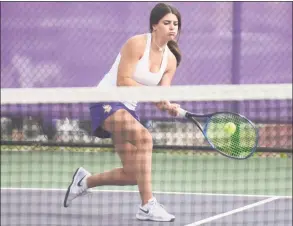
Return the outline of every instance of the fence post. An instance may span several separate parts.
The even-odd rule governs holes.
[[[241,55],[240,57],[241,51],[241,20],[242,6],[242,2],[233,2],[232,21],[232,56],[231,75],[232,75],[231,82],[233,84],[240,84],[240,61]],[[239,110],[239,104],[240,103],[236,102],[233,105],[233,111],[238,112]]]

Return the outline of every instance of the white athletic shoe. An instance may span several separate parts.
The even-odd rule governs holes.
[[[136,217],[138,220],[149,221],[153,221],[168,222],[173,221],[175,220],[175,216],[168,213],[165,209],[163,205],[159,204],[155,198],[154,197],[148,201],[148,203],[143,206],[140,206],[137,215],[136,213]]]
[[[85,195],[89,193],[86,183],[86,178],[90,176],[91,174],[83,168],[81,167],[79,167],[75,172],[73,176],[72,181],[67,190],[64,200],[64,207],[68,207],[71,204],[72,200],[80,196]]]

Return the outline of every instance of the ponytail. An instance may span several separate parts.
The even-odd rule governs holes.
[[[181,61],[182,55],[178,45],[176,41],[172,40],[167,43],[167,44],[171,52],[175,55],[177,62],[177,67],[178,67]]]

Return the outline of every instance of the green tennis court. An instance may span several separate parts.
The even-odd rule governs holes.
[[[185,225],[214,225],[214,223],[230,226],[235,225],[235,222],[248,223],[257,216],[261,223],[268,219],[268,226],[273,226],[273,222],[277,222],[281,226],[288,225],[292,220],[290,213],[292,209],[292,158],[290,154],[278,154],[258,153],[246,160],[235,160],[229,159],[213,152],[202,151],[154,150],[153,155],[153,188],[155,196],[170,209],[176,216],[176,222],[164,223],[164,226]],[[12,225],[15,221],[19,225],[96,225],[98,221],[102,226],[125,225],[121,222],[127,222],[127,225],[157,226],[162,225],[158,222],[138,222],[134,217],[139,200],[137,186],[105,186],[94,189],[89,196],[78,198],[70,208],[62,208],[62,202],[68,185],[76,168],[82,166],[86,168],[92,173],[105,171],[121,165],[117,156],[111,149],[102,148],[44,147],[34,147],[34,151],[27,151],[28,147],[14,146],[1,146],[1,202],[4,206],[7,202],[8,208],[1,208],[1,214],[6,217],[1,218],[1,225]]]
[[[226,158],[213,152],[200,152],[174,151],[169,150],[165,151],[155,150],[153,154],[153,187],[155,191],[208,193],[231,194],[286,196],[291,195],[292,187],[292,159],[286,155],[267,157],[263,158],[259,154],[255,154],[252,158],[245,160],[234,160]],[[109,149],[102,151],[84,151],[86,148],[70,148],[74,151],[56,149],[33,151],[8,151],[13,147],[3,146],[1,153],[1,187],[8,187],[39,188],[66,188],[71,179],[72,174],[78,166],[82,166],[93,173],[97,173],[121,166],[118,156]],[[110,186],[105,186],[98,189],[114,189],[137,190],[136,186],[116,187]]]

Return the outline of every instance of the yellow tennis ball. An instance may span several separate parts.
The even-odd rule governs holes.
[[[232,135],[235,133],[236,129],[236,125],[234,123],[230,122],[229,122],[225,124],[224,129],[224,130],[227,134]]]

